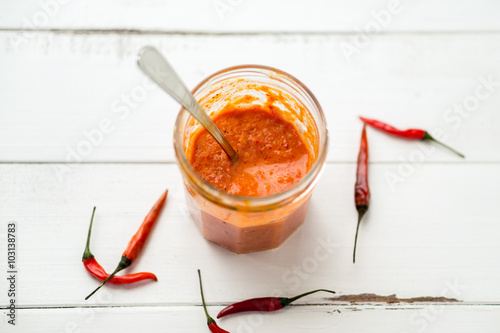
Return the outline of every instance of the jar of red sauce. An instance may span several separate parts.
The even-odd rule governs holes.
[[[243,253],[271,249],[280,246],[304,221],[314,185],[317,181],[325,163],[327,151],[328,136],[325,117],[317,100],[307,87],[294,77],[280,70],[268,67],[255,65],[243,65],[229,68],[215,73],[203,81],[193,90],[193,94],[212,119],[229,108],[242,108],[253,105],[261,106],[280,113],[281,117],[294,126],[310,154],[309,170],[294,184],[280,192],[264,196],[241,196],[230,194],[211,185],[197,174],[190,162],[194,147],[193,142],[197,134],[204,129],[184,108],[179,112],[174,129],[174,145],[177,161],[183,177],[187,204],[194,220],[205,238],[237,253]],[[239,151],[240,156],[246,152]]]

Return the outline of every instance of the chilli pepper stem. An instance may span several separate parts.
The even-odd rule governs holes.
[[[209,329],[212,333],[229,333],[229,332],[219,327],[216,322],[208,313],[204,297],[201,274],[200,270],[198,268],[198,275],[199,279],[200,291],[202,299],[202,303],[203,307],[206,317],[207,321],[207,325]]]
[[[209,325],[215,321],[208,313],[207,309],[206,308],[206,304],[205,302],[203,288],[201,274],[200,269],[198,269],[198,275],[199,279],[200,291],[202,299],[202,303],[203,307],[207,320],[207,324]]]
[[[464,157],[466,156],[456,150],[445,144],[440,141],[437,140],[428,133],[426,131],[422,139],[424,141],[429,140],[435,142],[440,145],[444,147],[453,152],[462,158],[466,158]]]
[[[83,260],[84,260],[95,257],[94,256],[90,250],[90,242],[91,234],[93,223],[93,221],[96,209],[96,206],[94,206],[92,214],[89,228],[88,233],[85,250],[84,249]]]
[[[132,261],[125,256],[123,256],[114,272],[109,275],[99,286],[86,297],[85,296],[85,300],[87,300],[96,292],[103,286],[114,276],[120,271],[126,268],[131,265]]]
[[[356,252],[358,235],[360,223],[363,217],[367,211],[369,209],[365,208],[359,208],[358,211],[358,219],[355,237],[354,247],[353,254],[353,263],[355,263]]]
[[[301,298],[311,294],[316,293],[321,291],[330,293],[335,294],[335,291],[324,289],[315,289],[317,290],[310,291],[296,296],[291,298],[280,298],[280,301],[283,307],[287,306],[291,303]]]

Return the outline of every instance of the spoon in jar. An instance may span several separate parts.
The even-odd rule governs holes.
[[[220,145],[224,150],[230,159],[235,163],[238,159],[238,154],[230,144],[226,138],[217,127],[182,81],[173,68],[159,52],[158,50],[151,46],[145,46],[139,52],[137,62],[140,69],[151,79],[186,109],[205,128]]]

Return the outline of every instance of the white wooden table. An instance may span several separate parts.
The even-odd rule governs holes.
[[[333,301],[320,294],[303,299],[297,305],[273,314],[248,314],[222,319],[219,325],[232,332],[500,332],[500,226],[498,214],[500,177],[500,3],[494,0],[292,1],[281,2],[230,0],[190,1],[128,0],[48,1],[27,0],[0,2],[0,280],[0,332],[207,332],[197,281],[196,268],[202,269],[209,312],[215,316],[224,305],[247,298],[271,295],[290,296],[316,288],[332,288],[341,296],[367,293],[404,298],[429,296],[455,298],[461,302],[393,303],[345,300]],[[166,54],[190,87],[214,71],[236,64],[255,63],[278,67],[301,79],[316,94],[326,114],[330,133],[329,160],[315,191],[305,224],[279,249],[239,256],[204,240],[187,214],[179,171],[175,164],[172,143],[173,123],[179,106],[157,88],[147,89],[134,60],[139,47],[152,44]],[[92,206],[97,205],[91,248],[108,272],[114,268],[128,240],[164,188],[170,189],[168,203],[141,258],[129,271],[155,271],[160,281],[127,287],[107,286],[87,302],[83,299],[98,283],[84,271],[81,261]],[[356,265],[351,264],[356,217],[353,189],[361,123],[358,114],[381,119],[401,127],[420,127],[442,135],[444,141],[467,155],[464,161],[438,146],[397,140],[370,129],[372,207],[361,227]],[[7,224],[16,221],[17,248],[16,327],[8,324]]]

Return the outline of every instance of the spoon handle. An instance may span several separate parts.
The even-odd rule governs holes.
[[[151,46],[145,46],[139,52],[137,62],[140,69],[172,97],[178,102],[198,120],[222,147],[234,163],[238,157],[236,152],[221,132],[196,100],[172,67],[167,61],[159,52],[158,50]]]

